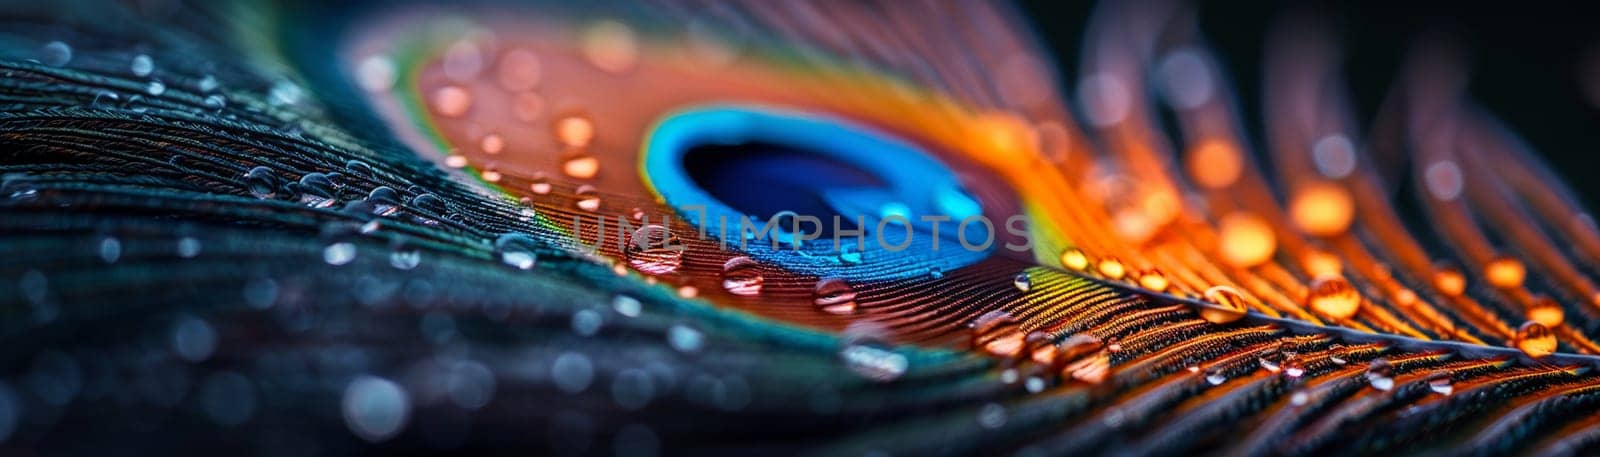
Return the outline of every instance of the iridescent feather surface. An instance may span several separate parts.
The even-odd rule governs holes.
[[[1350,101],[1338,36],[1315,15],[1287,15],[1264,37],[1260,87],[1234,87],[1228,67],[1205,38],[1195,6],[1176,1],[1105,2],[1089,16],[1077,62],[1056,62],[1014,5],[972,1],[795,2],[664,0],[629,2],[238,2],[14,3],[0,10],[0,448],[6,455],[153,454],[323,455],[417,453],[652,456],[686,454],[944,455],[1463,455],[1591,455],[1600,450],[1600,292],[1595,283],[1600,233],[1582,200],[1501,118],[1469,97],[1462,50],[1427,39],[1414,44],[1375,117],[1365,119]],[[1244,92],[1260,93],[1261,107],[1241,107]],[[1260,108],[1259,126],[1239,113]]]

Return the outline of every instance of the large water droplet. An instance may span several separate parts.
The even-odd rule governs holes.
[[[326,246],[323,251],[323,258],[326,263],[337,266],[347,264],[354,260],[357,254],[357,250],[353,243],[345,242],[336,242]]]
[[[1230,286],[1221,285],[1208,288],[1203,294],[1205,299],[1208,303],[1197,303],[1197,311],[1203,319],[1215,324],[1223,324],[1235,321],[1245,316],[1248,310],[1247,301],[1243,294]]]
[[[1013,286],[1018,290],[1024,292],[1031,291],[1032,283],[1030,275],[1025,271],[1017,274],[1013,279]]]
[[[600,210],[601,201],[596,189],[590,185],[582,185],[576,189],[575,204],[579,209],[592,212]]]
[[[296,189],[300,194],[300,203],[317,208],[329,208],[338,202],[335,196],[335,185],[329,175],[315,172],[305,174],[299,181]]]
[[[71,47],[65,43],[60,41],[52,41],[42,46],[40,62],[46,65],[53,66],[64,66],[72,59],[73,53]]]
[[[342,410],[346,425],[358,436],[370,442],[381,442],[393,437],[402,429],[408,420],[410,409],[410,402],[406,393],[400,385],[386,379],[366,375],[355,378],[346,388],[342,400]]]
[[[1098,384],[1104,381],[1110,372],[1110,357],[1105,344],[1101,339],[1089,334],[1075,334],[1057,345],[1055,366],[1058,367],[1061,377],[1067,379],[1074,379],[1091,384]]]
[[[1074,270],[1081,271],[1087,268],[1089,264],[1089,260],[1083,251],[1076,248],[1069,248],[1062,252],[1060,259],[1063,265],[1067,268]]]
[[[1360,309],[1361,297],[1358,291],[1346,279],[1336,276],[1324,276],[1315,279],[1310,283],[1307,299],[1308,306],[1318,313],[1337,319],[1348,319],[1355,316]]]
[[[443,199],[432,193],[422,193],[415,196],[411,199],[411,206],[420,211],[418,215],[419,220],[425,224],[432,225],[439,223],[432,218],[446,215],[448,211],[447,203]]]
[[[276,175],[269,168],[262,166],[258,166],[253,168],[244,174],[244,180],[249,192],[255,197],[263,199],[269,199],[275,197],[278,186],[278,181]]]
[[[664,226],[650,224],[639,228],[630,235],[626,253],[629,264],[635,269],[646,274],[657,275],[674,272],[680,267],[685,248],[676,236]]]
[[[755,296],[760,294],[764,282],[764,278],[757,262],[745,256],[739,256],[730,259],[724,264],[722,272],[722,282],[724,289],[735,295],[746,296]]]
[[[134,76],[143,77],[147,76],[154,70],[154,63],[150,56],[142,54],[134,56],[130,63],[130,70]]]
[[[378,186],[368,193],[366,200],[372,207],[372,213],[381,216],[388,216],[397,212],[401,205],[401,197],[399,192],[387,186]]]
[[[814,303],[821,311],[832,314],[846,315],[854,313],[857,307],[856,299],[857,293],[849,283],[839,278],[827,278],[818,282],[814,290]]]
[[[162,82],[158,80],[152,80],[146,84],[146,93],[152,96],[161,96],[166,90],[166,85]]]
[[[552,190],[552,186],[548,178],[542,173],[536,173],[530,180],[530,189],[534,194],[543,195],[547,194]]]
[[[1531,357],[1538,358],[1547,356],[1557,351],[1558,341],[1556,335],[1546,326],[1537,322],[1529,321],[1521,325],[1518,329],[1514,339],[1515,347]]]
[[[905,356],[893,351],[888,344],[888,332],[880,324],[868,322],[859,322],[848,325],[843,333],[843,344],[838,355],[847,368],[865,378],[879,382],[888,382],[898,379],[906,373],[909,363]]]
[[[514,232],[500,235],[494,242],[495,251],[502,262],[518,269],[527,270],[535,266],[537,259],[537,251],[539,243],[529,235]]]
[[[565,146],[573,148],[582,148],[588,146],[595,134],[594,124],[588,117],[581,115],[568,115],[555,120],[553,127],[556,138]]]
[[[600,163],[599,159],[581,151],[570,154],[563,158],[562,165],[563,173],[573,178],[582,179],[591,179],[597,175],[600,167]]]
[[[1390,391],[1394,386],[1394,369],[1391,363],[1384,359],[1381,358],[1370,361],[1364,375],[1370,385],[1374,388],[1381,391]]]
[[[1430,390],[1441,395],[1447,396],[1453,394],[1453,376],[1448,370],[1440,370],[1432,373],[1428,376],[1427,381]]]
[[[1005,358],[1014,358],[1020,356],[1024,347],[1025,335],[1020,328],[1020,324],[1009,312],[997,310],[986,313],[969,323],[968,327],[971,331],[971,347],[975,350],[982,351],[994,356]]]
[[[1530,321],[1537,322],[1547,327],[1555,327],[1561,325],[1564,321],[1564,310],[1560,304],[1555,300],[1547,296],[1540,295],[1534,298],[1531,304],[1526,308],[1526,316]]]

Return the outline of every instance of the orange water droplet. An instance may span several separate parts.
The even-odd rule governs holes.
[[[484,152],[490,154],[499,154],[505,147],[505,140],[501,135],[492,133],[484,136],[480,139],[480,149]]]
[[[1336,184],[1329,182],[1316,182],[1299,187],[1291,198],[1289,211],[1292,220],[1303,232],[1315,236],[1333,236],[1343,233],[1350,225],[1354,217],[1354,202],[1348,191]]]
[[[467,90],[458,86],[451,85],[440,88],[434,91],[431,100],[434,111],[439,115],[452,118],[464,115],[471,107],[473,103],[473,95]]]
[[[971,343],[974,349],[986,352],[994,356],[1006,358],[1014,358],[1020,355],[1024,348],[1025,335],[1021,330],[1020,325],[1008,312],[996,310],[984,314],[967,325],[972,332]]]
[[[1500,255],[1489,261],[1484,268],[1485,277],[1490,284],[1498,288],[1506,289],[1520,287],[1524,282],[1526,275],[1526,269],[1523,263],[1516,258],[1504,255]]]
[[[1125,266],[1117,259],[1113,257],[1108,257],[1100,260],[1097,266],[1097,270],[1103,277],[1115,280],[1123,278],[1126,274]]]
[[[502,55],[498,63],[497,78],[502,88],[512,92],[518,92],[530,90],[537,86],[541,79],[542,69],[539,59],[534,53],[524,49],[514,49]]]
[[[1338,319],[1348,319],[1356,315],[1360,308],[1361,302],[1361,295],[1349,281],[1342,277],[1334,276],[1324,276],[1315,279],[1310,283],[1306,304],[1316,312]]]
[[[1223,217],[1219,223],[1219,233],[1218,248],[1224,260],[1229,264],[1236,267],[1252,267],[1263,263],[1271,259],[1277,247],[1275,234],[1267,221],[1259,215],[1243,211],[1231,213]]]
[[[840,278],[829,278],[819,281],[814,290],[814,305],[820,310],[830,314],[845,315],[854,313],[857,307],[856,297],[857,293],[849,283]]]
[[[1142,273],[1138,276],[1139,285],[1143,288],[1155,292],[1164,292],[1170,285],[1169,280],[1158,270],[1149,270]]]
[[[1101,339],[1089,334],[1076,334],[1061,342],[1057,347],[1054,365],[1058,368],[1062,378],[1074,379],[1091,384],[1100,384],[1108,377],[1110,370],[1110,356],[1105,344]]]
[[[1555,327],[1561,325],[1564,321],[1564,310],[1560,304],[1550,297],[1541,295],[1534,298],[1533,302],[1529,305],[1526,311],[1527,317],[1530,321],[1537,322],[1547,327]]]
[[[558,140],[564,145],[575,148],[581,148],[587,146],[592,140],[595,134],[594,124],[588,117],[581,115],[567,115],[556,120],[553,125],[555,134]]]
[[[1184,159],[1190,177],[1203,188],[1218,189],[1227,187],[1237,181],[1243,170],[1243,159],[1237,148],[1223,140],[1206,140],[1197,145]]]
[[[1537,322],[1529,321],[1520,326],[1514,338],[1515,347],[1531,357],[1539,358],[1553,354],[1558,349],[1558,341],[1556,335],[1547,327]]]
[[[1336,275],[1340,275],[1342,268],[1342,262],[1336,255],[1320,250],[1313,249],[1307,251],[1302,258],[1302,266],[1307,273],[1313,277]]]
[[[1076,248],[1069,248],[1062,252],[1060,259],[1064,266],[1069,269],[1081,271],[1087,268],[1089,264],[1088,258],[1083,251]]]
[[[548,194],[552,189],[552,185],[543,173],[537,173],[531,178],[529,186],[533,193],[541,195]]]
[[[580,209],[591,212],[599,210],[601,205],[601,200],[595,188],[590,185],[582,185],[576,189],[576,196],[575,205]]]
[[[1206,321],[1216,324],[1224,324],[1239,320],[1244,317],[1249,309],[1247,299],[1243,294],[1233,287],[1224,285],[1218,285],[1207,289],[1203,295],[1208,304],[1204,303],[1198,306],[1197,312]]]
[[[1435,267],[1435,271],[1433,277],[1433,284],[1436,289],[1447,296],[1459,296],[1465,292],[1466,286],[1466,278],[1462,272],[1456,267],[1449,265],[1440,265]]]
[[[764,280],[757,262],[746,256],[738,256],[728,260],[723,267],[722,276],[723,286],[729,293],[742,296],[755,296],[760,294]]]
[[[562,165],[563,173],[571,177],[579,179],[591,179],[597,175],[600,165],[599,159],[590,155],[580,153],[570,155],[564,159]]]

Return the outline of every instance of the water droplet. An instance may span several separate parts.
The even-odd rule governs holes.
[[[692,285],[682,285],[677,290],[678,297],[687,298],[693,298],[698,296],[698,288]],[[647,278],[647,281],[655,279],[653,278]]]
[[[202,248],[201,240],[191,237],[183,237],[178,240],[177,245],[177,254],[182,258],[193,258],[199,255]]]
[[[1287,356],[1281,365],[1285,375],[1292,378],[1298,378],[1304,375],[1306,370],[1303,362],[1298,356]]]
[[[533,53],[524,49],[513,49],[501,55],[497,67],[497,79],[502,88],[510,92],[521,92],[531,90],[539,84],[542,73],[542,69],[539,58]]]
[[[468,159],[464,156],[455,154],[446,155],[445,162],[446,166],[453,169],[459,169],[464,168],[469,164]]]
[[[685,248],[677,236],[664,226],[647,224],[633,232],[630,236],[625,254],[631,267],[646,274],[653,275],[667,274],[676,271],[681,264]]]
[[[1280,373],[1283,369],[1281,365],[1278,361],[1273,359],[1274,355],[1269,354],[1268,356],[1257,357],[1257,360],[1260,367],[1272,373]]]
[[[491,133],[483,136],[479,142],[480,149],[487,154],[498,154],[505,149],[505,138],[498,134]]]
[[[578,153],[570,154],[563,159],[562,166],[563,173],[571,177],[579,179],[591,179],[597,175],[600,165],[599,160],[595,157],[579,151]]]
[[[703,349],[705,342],[704,334],[698,330],[685,324],[675,324],[667,329],[667,338],[670,346],[679,352],[688,353],[696,353]]]
[[[411,270],[420,265],[422,255],[420,249],[414,249],[398,248],[390,252],[390,263],[391,267],[401,270]]]
[[[1114,280],[1121,280],[1126,274],[1126,269],[1123,263],[1119,260],[1113,257],[1107,257],[1100,260],[1097,266],[1097,270],[1102,277]]]
[[[637,299],[624,295],[618,295],[612,299],[612,308],[619,314],[628,317],[636,317],[640,315],[642,311],[642,303]]]
[[[1356,288],[1343,278],[1338,276],[1325,276],[1317,278],[1311,282],[1307,298],[1308,306],[1318,313],[1337,319],[1348,319],[1354,317],[1360,308],[1362,298]]]
[[[105,263],[110,264],[114,263],[119,260],[122,253],[122,247],[120,241],[114,237],[104,237],[99,245],[99,253],[101,258]]]
[[[1458,296],[1465,292],[1466,286],[1466,278],[1459,268],[1448,264],[1442,264],[1435,267],[1435,271],[1433,277],[1433,284],[1435,288],[1445,295],[1453,297]]]
[[[722,285],[730,293],[741,296],[755,296],[760,294],[764,281],[759,264],[755,261],[745,256],[737,256],[725,262],[722,272]]]
[[[1142,272],[1138,276],[1138,282],[1141,287],[1147,290],[1155,292],[1164,292],[1170,285],[1169,280],[1158,270],[1150,270]]]
[[[573,148],[583,148],[589,145],[595,135],[594,124],[588,117],[581,115],[567,115],[556,120],[553,126],[556,137],[563,145]]]
[[[203,101],[204,106],[210,109],[217,110],[223,109],[226,105],[226,98],[221,95],[208,95]]]
[[[598,211],[601,205],[601,201],[596,189],[590,185],[582,185],[576,189],[575,196],[575,205],[580,209],[591,212]]]
[[[1101,339],[1089,334],[1075,334],[1058,344],[1054,366],[1058,367],[1061,378],[1074,379],[1091,384],[1099,384],[1108,377],[1110,369],[1110,357],[1105,344]]]
[[[1488,282],[1497,288],[1508,289],[1521,287],[1526,277],[1526,267],[1521,261],[1514,257],[1503,255],[1498,255],[1484,266],[1484,274]]]
[[[366,91],[376,93],[385,92],[391,89],[396,81],[398,73],[395,64],[387,56],[379,55],[372,55],[363,59],[358,65],[355,73],[358,84]]]
[[[372,376],[365,375],[355,378],[346,388],[341,401],[343,415],[346,425],[359,437],[370,442],[381,442],[393,437],[406,425],[410,411],[410,402],[404,389],[399,385],[389,380]]]
[[[130,63],[130,70],[134,76],[143,77],[147,76],[154,70],[154,64],[152,59],[147,55],[142,54],[134,56]]]
[[[301,204],[317,208],[328,208],[339,202],[335,196],[335,185],[329,175],[312,171],[302,176],[296,188],[299,192]]]
[[[940,267],[934,266],[928,268],[929,277],[933,279],[941,279],[944,277],[944,273]]]
[[[411,199],[411,206],[425,212],[424,214],[430,216],[444,216],[448,211],[448,205],[443,199],[431,193],[422,193],[415,196]]]
[[[39,192],[37,188],[30,177],[24,174],[18,173],[11,173],[0,177],[0,195],[6,196],[6,198],[14,200],[31,200],[37,198]]]
[[[534,194],[543,195],[547,194],[552,190],[552,186],[546,176],[542,173],[536,173],[530,180],[530,189]]]
[[[821,311],[831,314],[845,315],[854,313],[857,307],[856,297],[857,293],[849,283],[839,278],[827,278],[818,282],[814,290],[814,303]]]
[[[998,429],[1004,426],[1007,420],[1007,413],[1004,407],[997,403],[989,403],[981,407],[979,413],[977,420],[980,426],[984,428],[993,430]]]
[[[1022,292],[1028,292],[1031,290],[1032,284],[1030,275],[1025,271],[1016,275],[1013,279],[1013,286],[1018,290]]]
[[[1223,258],[1229,265],[1240,268],[1247,268],[1262,264],[1273,258],[1277,245],[1276,235],[1270,224],[1265,218],[1251,212],[1237,211],[1224,216],[1218,223],[1218,238],[1217,245]]]
[[[278,187],[278,181],[271,169],[263,166],[259,166],[253,168],[244,174],[244,181],[250,193],[257,198],[266,199],[272,198],[276,195],[276,191]]]
[[[975,350],[986,352],[994,356],[1005,358],[1015,358],[1021,355],[1024,348],[1025,335],[1020,328],[1020,324],[1009,312],[997,310],[986,313],[969,323],[968,327],[971,331],[971,347]]]
[[[91,106],[104,109],[107,108],[113,108],[120,99],[120,97],[115,93],[109,90],[97,90],[91,102]]]
[[[1205,379],[1207,383],[1214,386],[1219,385],[1227,381],[1227,377],[1224,371],[1219,368],[1211,368],[1206,371]]]
[[[1309,403],[1310,398],[1308,393],[1302,390],[1296,390],[1291,394],[1290,401],[1293,406],[1303,406]]]
[[[1526,311],[1527,318],[1531,321],[1537,322],[1547,327],[1555,327],[1561,325],[1564,321],[1564,310],[1558,302],[1548,296],[1541,295],[1536,296]]]
[[[1385,359],[1379,358],[1371,361],[1365,371],[1364,376],[1372,387],[1381,391],[1388,391],[1394,387],[1394,369],[1391,363]]]
[[[593,378],[593,366],[589,358],[580,353],[572,352],[567,352],[558,356],[551,366],[552,379],[559,389],[568,393],[577,393],[587,389]]]
[[[435,90],[430,99],[434,111],[441,116],[453,118],[463,116],[472,106],[474,97],[469,91],[461,87],[450,85]]]
[[[846,265],[856,265],[862,263],[862,253],[850,245],[841,245],[840,252],[838,255],[839,262]]]
[[[171,328],[169,340],[171,348],[179,357],[190,362],[201,362],[210,357],[214,351],[217,343],[217,333],[211,326],[203,320],[189,315],[180,315]]]
[[[539,244],[534,238],[525,234],[512,232],[500,235],[494,242],[495,251],[502,262],[515,268],[523,270],[529,270],[535,266],[537,259],[537,252]]]
[[[853,372],[867,379],[879,382],[888,382],[898,379],[906,373],[909,363],[905,356],[893,351],[888,344],[888,332],[880,324],[868,322],[859,322],[848,325],[842,334],[844,343],[838,354],[841,361]]]
[[[1533,321],[1529,321],[1522,324],[1518,329],[1514,339],[1515,347],[1531,357],[1538,358],[1547,356],[1554,353],[1558,348],[1558,341],[1556,335],[1545,325]]]
[[[1441,395],[1450,396],[1453,392],[1453,378],[1450,372],[1445,370],[1440,370],[1432,373],[1428,376],[1427,381],[1430,390]]]
[[[1246,298],[1237,290],[1229,286],[1219,285],[1207,289],[1204,293],[1204,298],[1208,303],[1197,303],[1197,311],[1203,319],[1214,324],[1224,324],[1239,320],[1245,316],[1248,310]]]
[[[303,91],[296,83],[286,80],[279,80],[269,89],[268,98],[269,102],[275,105],[293,105],[299,103],[303,97]]]
[[[584,336],[592,336],[597,334],[603,324],[603,318],[599,313],[592,310],[585,309],[574,313],[571,318],[570,325],[573,331],[579,335]]]
[[[379,186],[370,191],[366,199],[367,203],[372,204],[372,213],[381,216],[389,216],[395,213],[400,209],[401,203],[401,197],[399,192],[387,186]]]
[[[347,264],[354,260],[357,254],[357,250],[353,243],[345,242],[336,242],[326,246],[323,251],[323,258],[326,263],[337,266]]]
[[[218,80],[212,75],[207,74],[197,81],[195,86],[198,91],[202,93],[208,93],[217,89],[220,85]]]
[[[162,82],[158,80],[152,80],[146,84],[146,93],[152,96],[160,96],[166,91],[166,85]]]
[[[633,68],[638,56],[638,43],[632,28],[623,23],[609,20],[602,20],[589,25],[583,30],[581,45],[582,52],[590,64],[604,71],[615,73],[625,72]]]
[[[1083,251],[1076,248],[1069,248],[1062,252],[1060,259],[1063,266],[1071,270],[1081,271],[1087,268],[1089,264],[1089,260]]]
[[[43,46],[40,61],[46,65],[53,66],[64,66],[72,59],[73,55],[71,47],[65,43],[60,41],[51,41]]]

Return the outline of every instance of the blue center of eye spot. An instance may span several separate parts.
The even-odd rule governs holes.
[[[962,188],[954,173],[917,146],[859,124],[815,114],[753,106],[717,105],[698,107],[669,114],[654,125],[644,145],[640,171],[651,189],[683,218],[699,227],[708,236],[761,261],[776,264],[796,273],[859,280],[895,279],[928,275],[932,268],[947,271],[985,259],[998,243],[968,251],[959,241],[957,231],[962,219],[982,215],[982,205]],[[780,221],[772,233],[781,243],[774,249],[769,239],[741,239],[741,218],[747,219],[758,230],[772,217]],[[967,242],[979,246],[992,236],[983,224],[973,223],[964,228]],[[804,241],[790,232],[792,216],[815,217],[821,224],[801,223],[801,230],[819,237]],[[949,217],[940,223],[923,220],[924,216]],[[860,245],[852,231],[864,232]],[[881,235],[878,224],[888,218]],[[834,249],[836,235],[843,250]],[[910,224],[909,234],[900,217]]]

